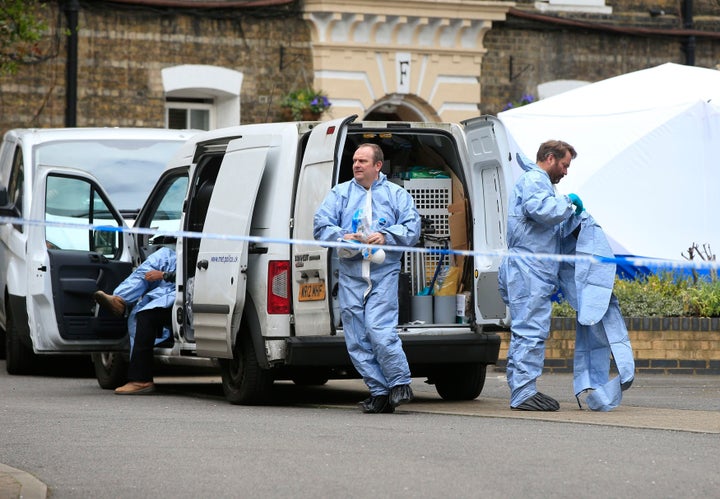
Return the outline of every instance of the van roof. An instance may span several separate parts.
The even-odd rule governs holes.
[[[177,130],[153,128],[121,128],[101,127],[89,128],[20,128],[9,130],[4,137],[22,138],[23,142],[29,142],[33,144],[63,140],[75,140],[130,139],[139,140],[143,139],[154,140],[176,140],[185,141],[200,131],[193,130]]]

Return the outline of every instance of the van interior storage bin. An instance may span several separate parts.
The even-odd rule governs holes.
[[[452,180],[448,178],[412,179],[403,181],[403,186],[413,197],[418,213],[433,229],[432,238],[422,238],[423,247],[431,249],[443,249],[448,247],[440,240],[445,239],[449,241],[450,233],[448,205],[452,204]],[[406,253],[403,264],[402,271],[410,274],[412,295],[420,294],[431,282],[443,255],[436,253]],[[449,264],[448,259],[444,257],[444,264]]]

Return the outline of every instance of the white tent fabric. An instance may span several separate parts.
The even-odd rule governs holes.
[[[557,186],[560,192],[578,194],[591,214],[602,226],[611,241],[615,253],[670,260],[682,260],[682,254],[693,244],[709,244],[713,252],[720,251],[720,71],[668,63],[652,68],[622,75],[578,88],[531,104],[499,113],[498,117],[507,129],[512,147],[534,160],[539,145],[547,139],[565,140],[576,148],[578,156],[572,163],[567,175]],[[522,173],[518,166],[514,176]]]

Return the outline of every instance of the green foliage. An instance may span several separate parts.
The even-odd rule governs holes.
[[[317,91],[311,88],[303,88],[289,93],[284,97],[280,103],[281,107],[285,108],[290,110],[293,119],[298,120],[302,120],[305,112],[309,112],[315,114],[321,114],[332,105],[326,95],[321,91]]]
[[[695,285],[687,289],[685,305],[685,314],[690,316],[711,317],[716,317],[720,316],[720,282],[716,279],[711,281],[700,281]]]
[[[614,292],[618,299],[623,317],[720,317],[720,282],[715,278],[694,281],[691,277],[678,277],[670,273],[657,275],[653,274],[646,277],[634,280],[615,279]],[[560,317],[575,317],[575,312],[566,301],[553,304],[553,316]]]
[[[614,291],[620,303],[622,314],[627,317],[655,317],[659,316],[674,317],[683,315],[683,297],[688,281],[684,279],[673,279],[672,275],[657,275],[653,274],[644,278],[633,280],[624,280],[616,278]]]
[[[38,45],[47,26],[41,17],[41,11],[46,7],[37,0],[1,0],[0,5],[0,76],[14,74],[18,70],[18,65],[34,59],[39,53]]]

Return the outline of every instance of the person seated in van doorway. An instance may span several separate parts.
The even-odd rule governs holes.
[[[97,290],[92,296],[98,304],[119,316],[124,314],[130,304],[134,303],[128,318],[128,330],[130,341],[130,361],[127,384],[114,390],[116,394],[126,395],[151,393],[155,390],[152,371],[154,346],[172,342],[170,334],[172,306],[175,300],[176,255],[174,249],[164,246],[152,254],[115,288],[112,295]]]
[[[398,405],[412,400],[411,373],[397,330],[398,318],[398,283],[402,252],[378,249],[371,250],[360,246],[358,250],[339,249],[339,298],[344,336],[350,359],[370,390],[370,397],[360,404],[364,413],[392,413]],[[342,241],[392,246],[414,246],[419,240],[421,222],[412,198],[406,190],[388,180],[381,170],[384,158],[382,150],[377,144],[365,143],[357,147],[353,157],[353,179],[334,186],[314,215],[314,238],[323,241]]]
[[[507,359],[507,380],[511,391],[510,406],[512,410],[545,411],[557,411],[560,405],[555,399],[537,391],[536,380],[542,374],[545,355],[545,341],[549,335],[552,305],[551,298],[559,286],[560,260],[527,256],[531,254],[556,255],[560,253],[564,224],[572,218],[580,215],[584,209],[578,196],[558,194],[554,187],[566,174],[571,162],[577,155],[574,147],[562,141],[550,140],[541,144],[536,156],[536,165],[520,154],[517,159],[525,171],[517,181],[510,197],[507,223],[508,255],[503,258],[499,272],[499,289],[502,299],[510,307],[511,323],[511,336]]]

